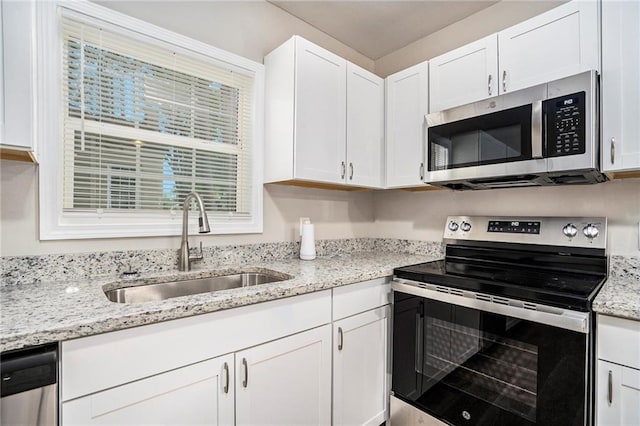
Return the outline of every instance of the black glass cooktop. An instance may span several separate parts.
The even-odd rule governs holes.
[[[551,255],[545,255],[545,262],[536,255],[519,254],[517,262],[510,261],[502,255],[497,255],[491,258],[485,254],[484,259],[451,256],[447,259],[408,266],[394,269],[394,273],[396,277],[425,283],[456,288],[543,304],[586,311],[590,310],[592,300],[606,278],[606,259],[598,258],[585,260],[576,258],[557,260]]]

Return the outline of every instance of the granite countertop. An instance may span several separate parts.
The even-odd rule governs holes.
[[[103,292],[103,286],[118,287],[109,283],[125,280],[115,276],[73,281],[42,282],[25,285],[4,286],[0,288],[0,351],[60,341],[206,313],[307,293],[391,275],[395,267],[437,259],[434,255],[415,255],[403,253],[378,253],[366,252],[330,257],[318,258],[313,261],[303,261],[295,259],[237,265],[232,267],[212,269],[216,271],[224,270],[228,273],[249,268],[255,272],[265,269],[291,275],[293,279],[256,286],[174,298],[156,302],[132,303],[128,304],[109,302]],[[195,278],[212,275],[210,269],[203,268],[185,272],[168,272],[142,275],[131,279],[153,281],[161,276],[168,280]]]
[[[631,257],[613,256],[610,262],[611,266],[609,278],[604,285],[596,297],[592,306],[594,311],[598,313],[608,315],[640,321],[640,258],[636,257]]]

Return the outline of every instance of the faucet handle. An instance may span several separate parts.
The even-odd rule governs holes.
[[[199,249],[197,248],[191,248],[189,251],[189,260],[192,261],[198,261],[203,259],[203,250],[202,241],[200,241],[199,245]]]

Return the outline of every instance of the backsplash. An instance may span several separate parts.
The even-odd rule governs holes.
[[[177,270],[178,256],[178,249],[162,249],[158,250],[139,250],[24,256],[0,257],[2,284],[11,285],[64,280],[77,280],[86,277],[115,276],[127,271],[135,271],[141,273],[151,273],[173,271]],[[298,257],[299,242],[277,242],[277,243],[213,246],[203,248],[204,261],[196,264],[196,268],[207,268],[263,262]],[[338,256],[356,252],[391,252],[443,256],[443,245],[439,242],[376,238],[352,238],[348,239],[316,240],[316,252],[319,257]]]
[[[158,250],[140,250],[25,256],[0,257],[0,264],[2,285],[12,285],[64,280],[78,280],[86,277],[115,276],[129,270],[141,273],[157,273],[177,270],[178,249],[162,249]],[[317,257],[333,257],[359,252],[394,252],[442,257],[444,245],[440,242],[385,238],[353,238],[347,239],[316,240]],[[299,242],[278,242],[254,244],[213,246],[203,248],[204,260],[194,267],[198,268],[211,268],[265,262],[298,257]],[[612,255],[610,259],[610,277],[640,279],[640,257]]]

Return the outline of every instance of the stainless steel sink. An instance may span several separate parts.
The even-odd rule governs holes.
[[[103,291],[110,301],[120,303],[133,303],[163,300],[183,296],[258,285],[268,283],[282,281],[293,277],[281,273],[244,272],[234,274],[176,281],[136,285],[130,285],[126,287],[114,288]]]

